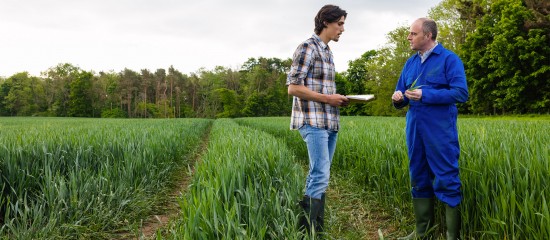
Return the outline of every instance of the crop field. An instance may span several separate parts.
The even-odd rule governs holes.
[[[184,164],[188,155],[194,150],[211,123],[211,120],[198,119],[166,120],[138,120],[29,118],[0,118],[0,187],[2,194],[0,198],[0,236],[9,239],[88,239],[111,238],[119,232],[129,231],[135,228],[144,217],[154,212],[153,205],[161,201],[167,190],[170,176],[179,166]]]
[[[462,217],[465,237],[479,239],[550,239],[550,213],[548,203],[550,196],[550,133],[550,120],[512,119],[501,120],[493,119],[461,118],[458,122],[461,156],[459,161],[464,197]],[[395,221],[400,221],[404,214],[410,219],[412,214],[408,168],[408,163],[404,131],[406,121],[402,118],[372,117],[344,117],[332,168],[336,172],[348,172],[349,179],[363,185],[374,194],[378,194],[382,203],[387,204],[387,209],[395,209]],[[274,118],[264,119],[246,119],[238,120],[248,125],[265,130],[288,141],[291,147],[300,148],[295,151],[303,159],[308,159],[298,136],[291,134],[288,130],[288,119]],[[410,231],[414,230],[410,221]],[[438,213],[440,220],[443,215]]]
[[[303,236],[295,229],[298,211],[296,202],[301,196],[305,179],[304,167],[307,162],[307,150],[297,131],[289,131],[289,117],[272,118],[210,119],[174,119],[152,120],[124,119],[18,118],[0,118],[0,239],[107,239],[139,237],[144,220],[162,210],[167,195],[177,184],[177,176],[193,170],[189,184],[178,198],[178,215],[156,232],[157,239],[296,239]],[[462,219],[465,239],[550,239],[550,213],[548,202],[550,195],[550,123],[548,119],[511,118],[503,119],[459,118],[458,125],[461,148],[460,165],[464,196]],[[379,117],[343,117],[332,172],[347,175],[347,180],[363,188],[380,200],[380,204],[392,213],[391,220],[403,225],[400,233],[411,231],[413,227],[407,156],[404,131],[405,118]],[[192,161],[192,157],[197,151],[202,151],[199,159]],[[207,138],[206,149],[200,150],[199,145]],[[328,233],[335,232],[329,219]],[[439,209],[436,216],[441,219],[443,214]]]

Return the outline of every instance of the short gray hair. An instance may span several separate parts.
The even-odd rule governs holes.
[[[431,39],[435,41],[437,37],[438,32],[437,27],[437,25],[435,21],[431,19],[426,18],[422,18],[422,28],[423,32],[425,35],[429,33],[433,34],[432,35]]]

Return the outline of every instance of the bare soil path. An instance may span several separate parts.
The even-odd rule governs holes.
[[[211,125],[206,131],[206,133],[203,137],[200,145],[194,152],[191,159],[188,163],[187,168],[182,168],[180,172],[182,174],[177,174],[176,179],[176,186],[170,194],[169,194],[167,202],[161,207],[160,205],[161,213],[153,215],[146,221],[142,225],[139,230],[139,236],[131,239],[154,239],[157,231],[167,225],[169,221],[177,217],[180,211],[178,204],[178,198],[187,191],[187,189],[192,179],[194,172],[196,163],[201,159],[202,155],[206,152],[208,144],[211,129]]]
[[[363,187],[351,182],[346,176],[346,174],[341,174],[335,173],[331,175],[331,181],[327,193],[327,204],[328,220],[324,220],[329,226],[328,235],[327,239],[391,239],[395,239],[399,232],[399,222],[396,218],[395,210],[387,209],[381,204],[383,200],[373,194],[366,191]]]

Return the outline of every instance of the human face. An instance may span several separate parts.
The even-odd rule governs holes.
[[[320,36],[323,41],[328,44],[328,42],[332,40],[333,41],[337,42],[338,41],[340,36],[344,31],[345,18],[343,15],[338,21],[331,23],[327,23],[326,26],[321,33]]]
[[[410,31],[407,38],[410,44],[410,48],[415,51],[419,51],[423,53],[428,50],[432,47],[431,33],[425,35],[422,29],[422,21],[418,20],[411,25],[410,30]]]

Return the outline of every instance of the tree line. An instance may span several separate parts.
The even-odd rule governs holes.
[[[291,64],[290,58],[284,59],[259,57],[248,59],[238,70],[219,66],[209,70],[203,68],[193,73],[185,74],[172,67],[151,71],[145,68],[138,72],[128,69],[117,72],[100,72],[86,71],[69,63],[61,63],[43,72],[40,77],[30,75],[26,72],[17,73],[7,78],[0,78],[0,116],[114,117],[143,118],[180,118],[189,117],[210,118],[264,116],[284,116],[290,114],[292,98],[287,95],[286,76]],[[470,93],[469,101],[459,106],[461,113],[476,114],[506,114],[549,113],[550,105],[550,2],[537,0],[445,0],[430,10],[428,17],[438,21],[439,31],[438,41],[461,57],[465,66]],[[402,26],[388,33],[386,46],[367,51],[348,63],[348,71],[337,73],[336,80],[338,91],[342,95],[373,93],[378,98],[374,101],[366,104],[355,104],[342,108],[342,115],[403,115],[404,111],[393,110],[390,99],[404,63],[413,53],[407,40],[408,26]]]
[[[26,72],[18,73],[0,82],[0,116],[50,116],[73,117],[172,118],[197,117],[206,118],[261,116],[278,116],[287,114],[289,107],[285,84],[285,73],[290,65],[289,60],[284,61],[276,58],[250,58],[239,71],[219,66],[212,70],[201,69],[189,75],[185,74],[171,67],[154,71],[144,69],[139,72],[128,69],[118,72],[101,72],[95,74],[68,63],[59,64],[42,73],[42,77],[31,76]]]

